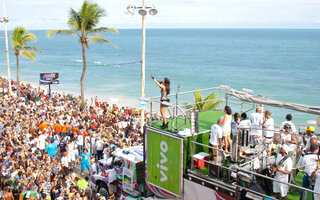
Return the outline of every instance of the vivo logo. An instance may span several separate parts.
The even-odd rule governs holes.
[[[168,150],[168,146],[166,142],[164,141],[163,140],[160,144],[160,148],[161,150],[160,154],[162,159],[161,158],[160,163],[161,164],[157,163],[157,167],[160,168],[160,172],[162,176],[160,179],[161,182],[163,182],[167,181],[167,177],[165,173],[166,172],[168,171],[168,168],[165,166],[164,165],[168,160],[165,154]]]

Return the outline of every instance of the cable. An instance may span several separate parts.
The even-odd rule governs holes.
[[[127,65],[141,63],[141,59],[140,61],[134,61],[130,62],[118,63],[108,64],[104,63],[86,62],[89,64],[95,65],[108,66],[116,66]],[[48,62],[40,61],[35,61],[35,62],[44,64],[65,66],[74,66],[78,64],[74,63],[76,64],[64,64],[56,63],[58,64]],[[77,63],[81,63],[83,62],[79,62]]]

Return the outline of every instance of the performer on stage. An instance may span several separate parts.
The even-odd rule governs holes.
[[[153,75],[151,75],[151,77],[158,86],[160,87],[161,91],[161,102],[169,102],[169,99],[167,97],[168,94],[170,94],[170,80],[168,78],[164,78],[164,80],[159,82],[155,79]],[[161,103],[160,106],[160,112],[163,119],[163,126],[162,124],[161,128],[164,129],[168,128],[168,123],[165,116],[165,111],[167,106]]]
[[[288,183],[289,179],[289,174],[291,173],[292,167],[292,160],[288,155],[288,153],[290,149],[286,144],[283,144],[279,154],[278,154],[276,162],[276,168],[274,169],[276,172],[274,177],[276,180]],[[280,199],[280,195],[281,196],[283,200],[287,200],[288,185],[274,181],[273,186],[273,191],[276,195],[276,199]]]

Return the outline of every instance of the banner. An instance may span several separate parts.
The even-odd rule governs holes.
[[[155,187],[165,191],[172,195],[176,197],[181,197],[182,188],[183,172],[183,139],[177,136],[155,129],[148,128],[146,137],[147,141],[147,146],[146,150],[147,158],[146,162],[147,166],[147,182]]]
[[[125,192],[132,193],[133,191],[133,180],[132,171],[129,169],[125,167],[123,169],[123,189]]]
[[[56,73],[40,73],[40,83],[41,85],[52,84],[59,84],[59,73],[55,72]]]

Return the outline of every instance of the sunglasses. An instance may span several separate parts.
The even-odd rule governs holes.
[[[291,129],[291,127],[284,127],[284,129]]]

